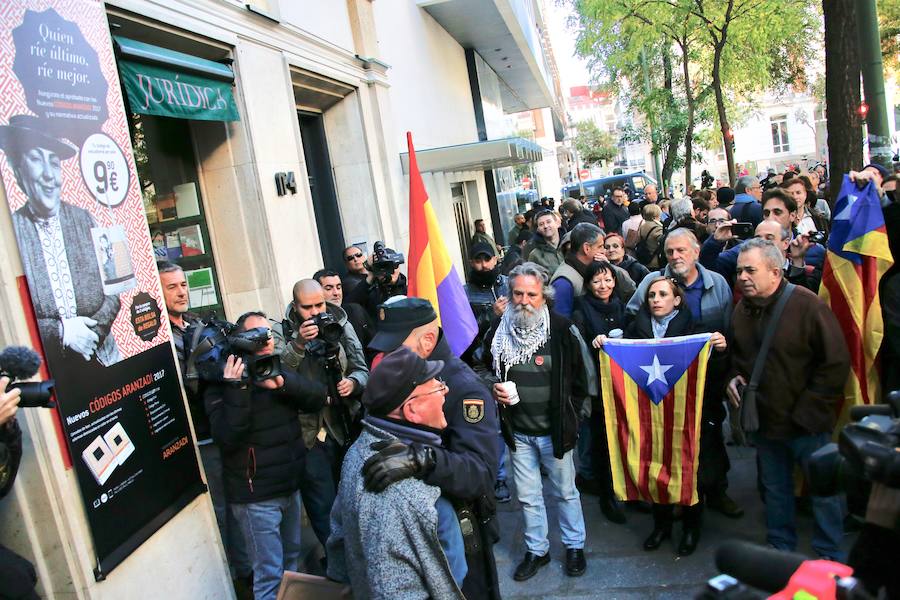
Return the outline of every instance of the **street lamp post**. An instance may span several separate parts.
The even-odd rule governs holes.
[[[865,119],[868,137],[870,161],[889,167],[891,163],[891,156],[881,49],[877,15],[876,0],[859,0],[857,5],[858,31],[861,67],[866,109]]]

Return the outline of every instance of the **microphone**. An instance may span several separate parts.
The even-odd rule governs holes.
[[[775,593],[785,588],[795,572],[807,558],[802,555],[761,547],[747,542],[732,540],[720,545],[716,552],[715,561],[718,570],[731,576],[746,584],[766,592]]]
[[[0,353],[0,375],[9,376],[13,381],[29,379],[37,374],[41,364],[41,359],[37,352],[29,348],[21,346],[9,346]],[[53,379],[40,382],[12,383],[8,385],[9,389],[17,388],[21,390],[21,394],[18,406],[22,408],[40,407],[51,408],[55,406],[52,396],[55,383]]]
[[[0,372],[7,374],[14,380],[18,380],[29,379],[37,373],[41,364],[41,359],[37,352],[27,347],[21,346],[9,346],[0,353]]]

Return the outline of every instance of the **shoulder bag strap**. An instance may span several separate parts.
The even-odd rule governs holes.
[[[759,382],[773,338],[785,306],[789,298],[792,294],[796,286],[794,284],[788,283],[775,305],[770,319],[756,359],[748,386],[752,390],[757,390]]]

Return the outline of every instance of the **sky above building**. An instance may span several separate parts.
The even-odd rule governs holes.
[[[573,15],[571,4],[558,2],[558,0],[545,0],[544,7],[544,19],[549,31],[553,50],[560,76],[560,82],[565,94],[573,87],[590,83],[590,77],[586,61],[575,55],[575,43],[576,33],[569,27],[567,22]]]

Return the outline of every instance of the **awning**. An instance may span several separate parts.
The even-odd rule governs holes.
[[[239,117],[232,90],[233,70],[227,65],[122,37],[114,36],[121,79],[127,94],[131,110],[136,113],[197,120],[222,121],[238,121]]]
[[[485,170],[543,161],[542,148],[530,140],[522,138],[505,138],[501,139],[415,151],[420,172]],[[408,173],[409,167],[408,153],[400,153],[404,173]]]

